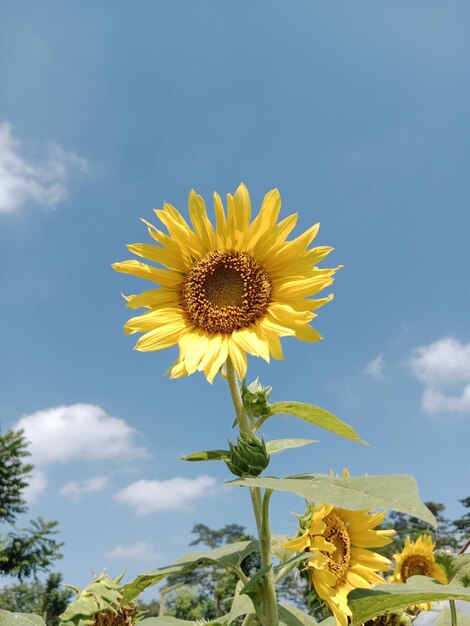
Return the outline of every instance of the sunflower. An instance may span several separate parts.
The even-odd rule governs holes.
[[[406,538],[405,545],[402,551],[393,555],[396,566],[390,582],[401,583],[405,583],[409,577],[416,575],[426,576],[435,579],[443,584],[447,584],[447,578],[445,573],[441,566],[436,563],[434,555],[435,544],[430,535],[425,534],[418,537],[417,541],[412,541],[408,535]]]
[[[193,228],[189,226],[177,209],[166,203],[155,214],[168,231],[163,232],[144,220],[154,244],[132,244],[127,247],[133,253],[167,269],[159,268],[133,260],[113,264],[115,270],[149,280],[160,287],[126,298],[131,309],[146,308],[146,312],[130,319],[125,326],[126,334],[143,333],[134,349],[141,351],[153,351],[179,344],[179,358],[171,369],[171,377],[176,378],[202,370],[211,383],[222,364],[230,357],[240,379],[244,377],[247,369],[247,354],[263,357],[268,363],[271,356],[279,360],[283,358],[280,336],[293,336],[312,343],[323,338],[309,323],[316,315],[314,311],[332,299],[332,295],[319,299],[309,298],[333,283],[333,275],[338,268],[320,269],[315,266],[333,249],[325,246],[308,249],[320,229],[318,223],[292,241],[285,240],[296,225],[297,213],[277,222],[282,200],[277,189],[265,195],[259,214],[250,222],[251,208],[248,190],[241,184],[235,194],[227,196],[227,214],[219,196],[214,193],[215,229],[208,217],[203,198],[191,190],[189,197],[189,215]]]
[[[374,547],[381,547],[390,543],[394,530],[373,530],[385,519],[386,513],[372,513],[368,510],[358,511],[351,511],[324,504],[313,506],[303,519],[307,526],[299,536],[289,541],[284,547],[297,552],[308,551],[312,556],[306,561],[312,584],[319,597],[325,601],[332,611],[340,626],[346,626],[351,612],[347,603],[347,595],[353,588],[370,588],[372,584],[384,582],[382,576],[376,573],[390,569],[390,560],[368,549]]]

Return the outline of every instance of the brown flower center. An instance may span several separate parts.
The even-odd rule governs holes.
[[[326,523],[326,528],[323,534],[326,540],[336,546],[333,552],[326,553],[329,557],[328,569],[338,577],[338,582],[344,579],[349,567],[351,554],[351,543],[347,528],[344,522],[333,511],[322,520]]]
[[[272,289],[271,282],[265,270],[248,254],[231,250],[211,252],[194,265],[188,273],[182,286],[181,303],[189,319],[194,325],[203,329],[210,333],[230,333],[238,329],[245,328],[265,314],[270,301]]]
[[[426,558],[422,556],[418,555],[411,555],[405,558],[401,566],[400,571],[401,577],[404,583],[410,577],[416,575],[431,576],[433,568],[432,567],[432,563]]]

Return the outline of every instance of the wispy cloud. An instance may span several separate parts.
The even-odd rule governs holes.
[[[97,476],[83,481],[72,481],[65,484],[59,490],[60,495],[71,499],[77,501],[84,495],[96,492],[101,491],[108,485],[108,480],[106,476]]]
[[[133,483],[118,492],[115,496],[116,500],[132,508],[137,515],[144,515],[164,510],[190,509],[195,500],[211,495],[214,491],[217,483],[214,478],[204,475],[193,479],[188,479],[180,477],[164,480],[140,480]]]
[[[376,380],[381,379],[385,376],[383,372],[384,368],[384,359],[382,354],[380,354],[370,362],[366,366],[363,371],[363,373]]]
[[[145,449],[135,444],[136,431],[122,419],[110,416],[100,406],[89,404],[76,404],[72,405],[55,407],[23,416],[15,425],[16,430],[23,429],[28,440],[33,464],[40,466],[61,462],[67,462],[78,459],[95,459],[132,458],[145,456]]]
[[[416,377],[423,383],[422,408],[426,413],[449,412],[470,412],[470,342],[465,344],[454,338],[448,337],[427,345],[416,348],[412,353],[411,366]]]
[[[127,545],[120,544],[106,552],[105,557],[113,560],[123,562],[123,564],[138,563],[153,564],[162,561],[163,555],[155,550],[155,548],[150,544],[143,542],[138,542],[138,543]]]
[[[20,141],[14,136],[10,123],[0,123],[0,214],[14,213],[20,211],[26,204],[34,204],[48,208],[54,208],[67,197],[67,185],[72,175],[88,172],[88,163],[84,158],[73,152],[67,151],[56,144],[50,144],[46,154],[42,160],[34,162],[21,155],[22,147]]]

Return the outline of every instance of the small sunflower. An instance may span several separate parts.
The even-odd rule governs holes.
[[[425,534],[418,537],[417,541],[412,541],[408,535],[406,538],[405,545],[402,551],[393,555],[396,566],[392,577],[389,582],[404,583],[412,576],[416,575],[427,576],[436,580],[443,584],[447,584],[447,578],[445,572],[435,560],[434,555],[435,545],[430,535]]]
[[[337,508],[332,505],[321,504],[313,507],[305,530],[297,537],[288,542],[285,547],[296,552],[307,551],[313,555],[307,561],[307,566],[313,586],[319,597],[325,601],[332,611],[340,626],[346,626],[351,612],[347,603],[347,595],[353,588],[370,588],[372,584],[384,582],[382,576],[376,573],[389,570],[391,561],[367,548],[381,547],[390,543],[394,530],[373,530],[385,519],[386,513],[372,513],[368,510],[353,511]]]
[[[270,358],[283,359],[280,337],[294,336],[303,341],[313,342],[323,338],[309,323],[316,315],[314,311],[332,299],[333,295],[318,299],[309,298],[333,283],[333,274],[340,268],[320,269],[315,266],[334,248],[324,246],[308,249],[320,229],[318,223],[293,241],[285,241],[297,222],[297,213],[277,222],[282,201],[277,189],[266,194],[258,215],[250,222],[251,208],[248,190],[241,184],[235,194],[227,196],[227,214],[218,194],[214,194],[215,229],[208,217],[203,198],[191,190],[189,197],[189,213],[192,229],[176,208],[166,203],[155,214],[167,229],[168,235],[143,219],[155,244],[132,244],[127,247],[132,253],[167,268],[163,269],[133,260],[113,264],[115,270],[143,278],[159,285],[159,287],[127,298],[130,309],[147,308],[147,312],[132,318],[125,325],[126,334],[143,333],[134,348],[140,351],[160,350],[178,344],[180,357],[171,369],[171,377],[176,378],[202,370],[211,383],[221,366],[230,357],[240,378],[244,378],[247,367],[247,354],[263,357],[268,363]]]

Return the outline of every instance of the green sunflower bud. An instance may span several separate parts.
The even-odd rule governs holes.
[[[272,414],[268,400],[272,390],[272,387],[263,387],[259,382],[258,378],[247,386],[245,380],[242,381],[241,392],[242,399],[245,410],[249,417],[253,418],[260,417],[266,417]]]
[[[258,476],[269,465],[270,456],[267,451],[264,440],[257,437],[253,434],[248,437],[243,436],[238,437],[236,445],[229,442],[230,456],[230,461],[226,461],[227,466],[233,474],[240,477],[245,476]]]

